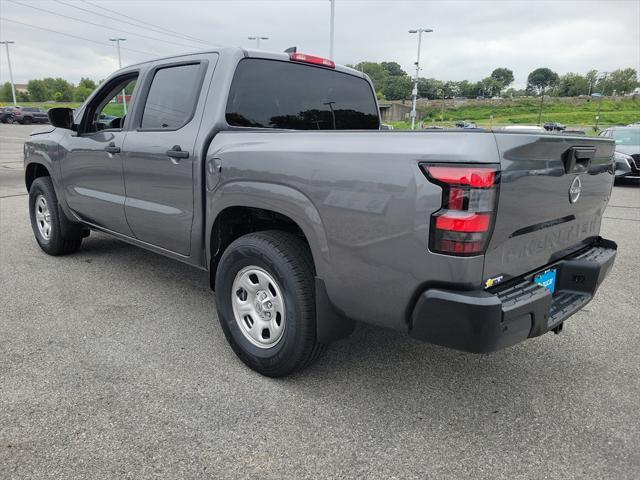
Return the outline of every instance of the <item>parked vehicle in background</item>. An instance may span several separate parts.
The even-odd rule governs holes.
[[[562,131],[566,129],[566,126],[560,123],[556,122],[548,122],[544,124],[544,129],[548,131]]]
[[[18,123],[27,125],[34,123],[48,123],[49,121],[47,113],[45,110],[35,107],[15,107],[14,112],[15,119]]]
[[[465,120],[463,121],[459,121],[455,123],[455,126],[459,128],[477,128],[477,124],[476,123],[469,120]]]
[[[15,122],[15,107],[4,107],[0,109],[0,122],[3,123],[8,123],[10,124]]]
[[[640,125],[636,126],[620,127],[611,127],[606,129],[601,132],[600,136],[608,138],[612,138],[615,142],[615,172],[616,178],[640,178]]]
[[[101,113],[97,121],[106,129],[107,128],[113,128],[112,122],[115,120],[119,118],[119,117],[112,115]]]
[[[525,131],[536,132],[540,133],[541,132],[545,132],[544,128],[537,125],[507,125],[502,127],[498,128],[498,130],[511,131],[520,131],[524,132]]]
[[[494,351],[563,327],[563,322],[589,302],[615,262],[616,244],[599,236],[601,219],[610,195],[613,178],[613,140],[543,133],[466,130],[382,131],[374,87],[367,75],[316,56],[227,48],[212,51],[156,60],[125,67],[108,78],[73,116],[70,109],[51,109],[52,126],[34,131],[23,149],[32,231],[41,250],[54,256],[76,252],[92,228],[209,272],[220,325],[234,352],[250,367],[267,376],[282,376],[306,367],[320,355],[328,343],[351,333],[357,320],[402,331],[415,338],[470,352]],[[134,81],[135,87],[127,114],[115,128],[104,128],[99,116],[109,101]],[[65,295],[63,284],[48,293]]]

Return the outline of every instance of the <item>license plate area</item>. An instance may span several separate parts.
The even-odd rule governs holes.
[[[533,278],[533,282],[542,286],[548,289],[552,295],[555,293],[556,282],[557,278],[557,268],[549,268],[539,273],[535,274]]]

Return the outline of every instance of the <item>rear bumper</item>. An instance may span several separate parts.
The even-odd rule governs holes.
[[[548,289],[532,282],[533,275],[527,275],[504,287],[487,291],[463,292],[439,289],[428,289],[419,298],[412,314],[409,334],[414,338],[465,351],[478,353],[495,351],[515,344],[529,338],[541,335],[555,328],[589,302],[612,267],[617,249],[615,242],[600,238],[596,243],[553,264],[557,269],[556,292],[553,296]]]

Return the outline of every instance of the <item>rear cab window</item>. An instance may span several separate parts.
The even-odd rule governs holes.
[[[141,129],[146,130],[177,130],[189,122],[193,115],[200,91],[200,86],[204,70],[200,62],[182,65],[159,68],[155,73],[146,100],[142,116]]]
[[[292,62],[252,58],[240,60],[234,75],[226,108],[226,120],[229,125],[243,127],[307,130],[363,130],[379,129],[378,111],[374,93],[369,83],[363,78],[330,69]]]

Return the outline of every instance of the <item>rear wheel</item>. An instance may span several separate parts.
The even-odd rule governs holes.
[[[83,236],[81,227],[70,222],[59,208],[56,194],[50,177],[39,177],[32,183],[29,194],[29,206],[32,229],[37,242],[42,250],[49,255],[63,255],[76,252],[80,247]]]
[[[32,123],[32,118],[30,117],[24,117],[23,122],[23,124],[28,125]]]
[[[226,337],[237,356],[252,369],[266,376],[280,377],[304,368],[316,359],[325,349],[325,345],[318,342],[316,336],[314,273],[313,261],[308,247],[305,242],[295,235],[279,231],[265,231],[246,235],[234,241],[225,251],[218,265],[215,282],[218,317]]]

